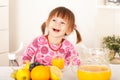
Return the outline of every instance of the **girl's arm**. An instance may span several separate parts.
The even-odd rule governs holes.
[[[71,46],[69,50],[69,54],[67,54],[66,58],[67,62],[65,63],[75,65],[80,65],[79,53],[77,53],[74,47],[75,46]]]
[[[24,64],[29,61],[31,61],[32,58],[35,53],[36,53],[37,49],[37,38],[33,40],[33,41],[26,49],[23,53],[22,56],[22,63]]]

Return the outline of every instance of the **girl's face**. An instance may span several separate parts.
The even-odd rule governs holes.
[[[50,21],[48,27],[49,36],[50,35],[56,37],[64,37],[66,33],[68,30],[68,25],[66,20],[61,18],[62,17],[53,17]]]

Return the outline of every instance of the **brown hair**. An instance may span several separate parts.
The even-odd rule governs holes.
[[[58,7],[54,9],[50,12],[50,13],[46,22],[43,23],[41,27],[42,33],[45,34],[45,30],[46,26],[48,26],[51,19],[55,16],[60,17],[68,21],[68,24],[69,28],[68,33],[65,34],[68,35],[74,30],[75,26],[75,17],[72,11],[64,7]],[[77,42],[75,43],[78,43],[82,41],[80,33],[78,32],[79,31],[75,29],[77,36]]]

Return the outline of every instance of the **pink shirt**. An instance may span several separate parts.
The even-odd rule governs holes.
[[[63,57],[65,61],[65,65],[67,65],[71,62],[73,63],[71,64],[78,65],[80,64],[80,61],[77,56],[78,56],[78,53],[76,52],[74,47],[68,40],[64,39],[61,44],[57,45],[50,44],[47,38],[47,36],[38,36],[38,37],[34,39],[32,43],[30,44],[22,55],[22,59],[24,63],[25,60],[29,60],[30,61],[34,55],[34,62],[38,62],[45,65],[51,65],[51,60],[52,58],[57,56],[61,56]]]

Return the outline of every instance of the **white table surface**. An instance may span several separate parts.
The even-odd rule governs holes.
[[[112,76],[111,80],[120,80],[120,64],[115,64],[117,65],[112,64],[110,65],[112,72]]]
[[[11,78],[10,75],[13,70],[12,71],[11,67],[5,66],[1,66],[0,69],[0,80],[15,80]],[[66,67],[63,74],[63,78],[60,80],[77,80],[76,74],[74,70],[75,69],[77,68],[75,67],[73,67],[74,69],[69,68],[71,67]],[[110,64],[111,69],[112,71],[112,75],[111,80],[120,80],[120,63],[119,65],[115,64],[117,65]],[[17,66],[16,69],[18,69]]]

